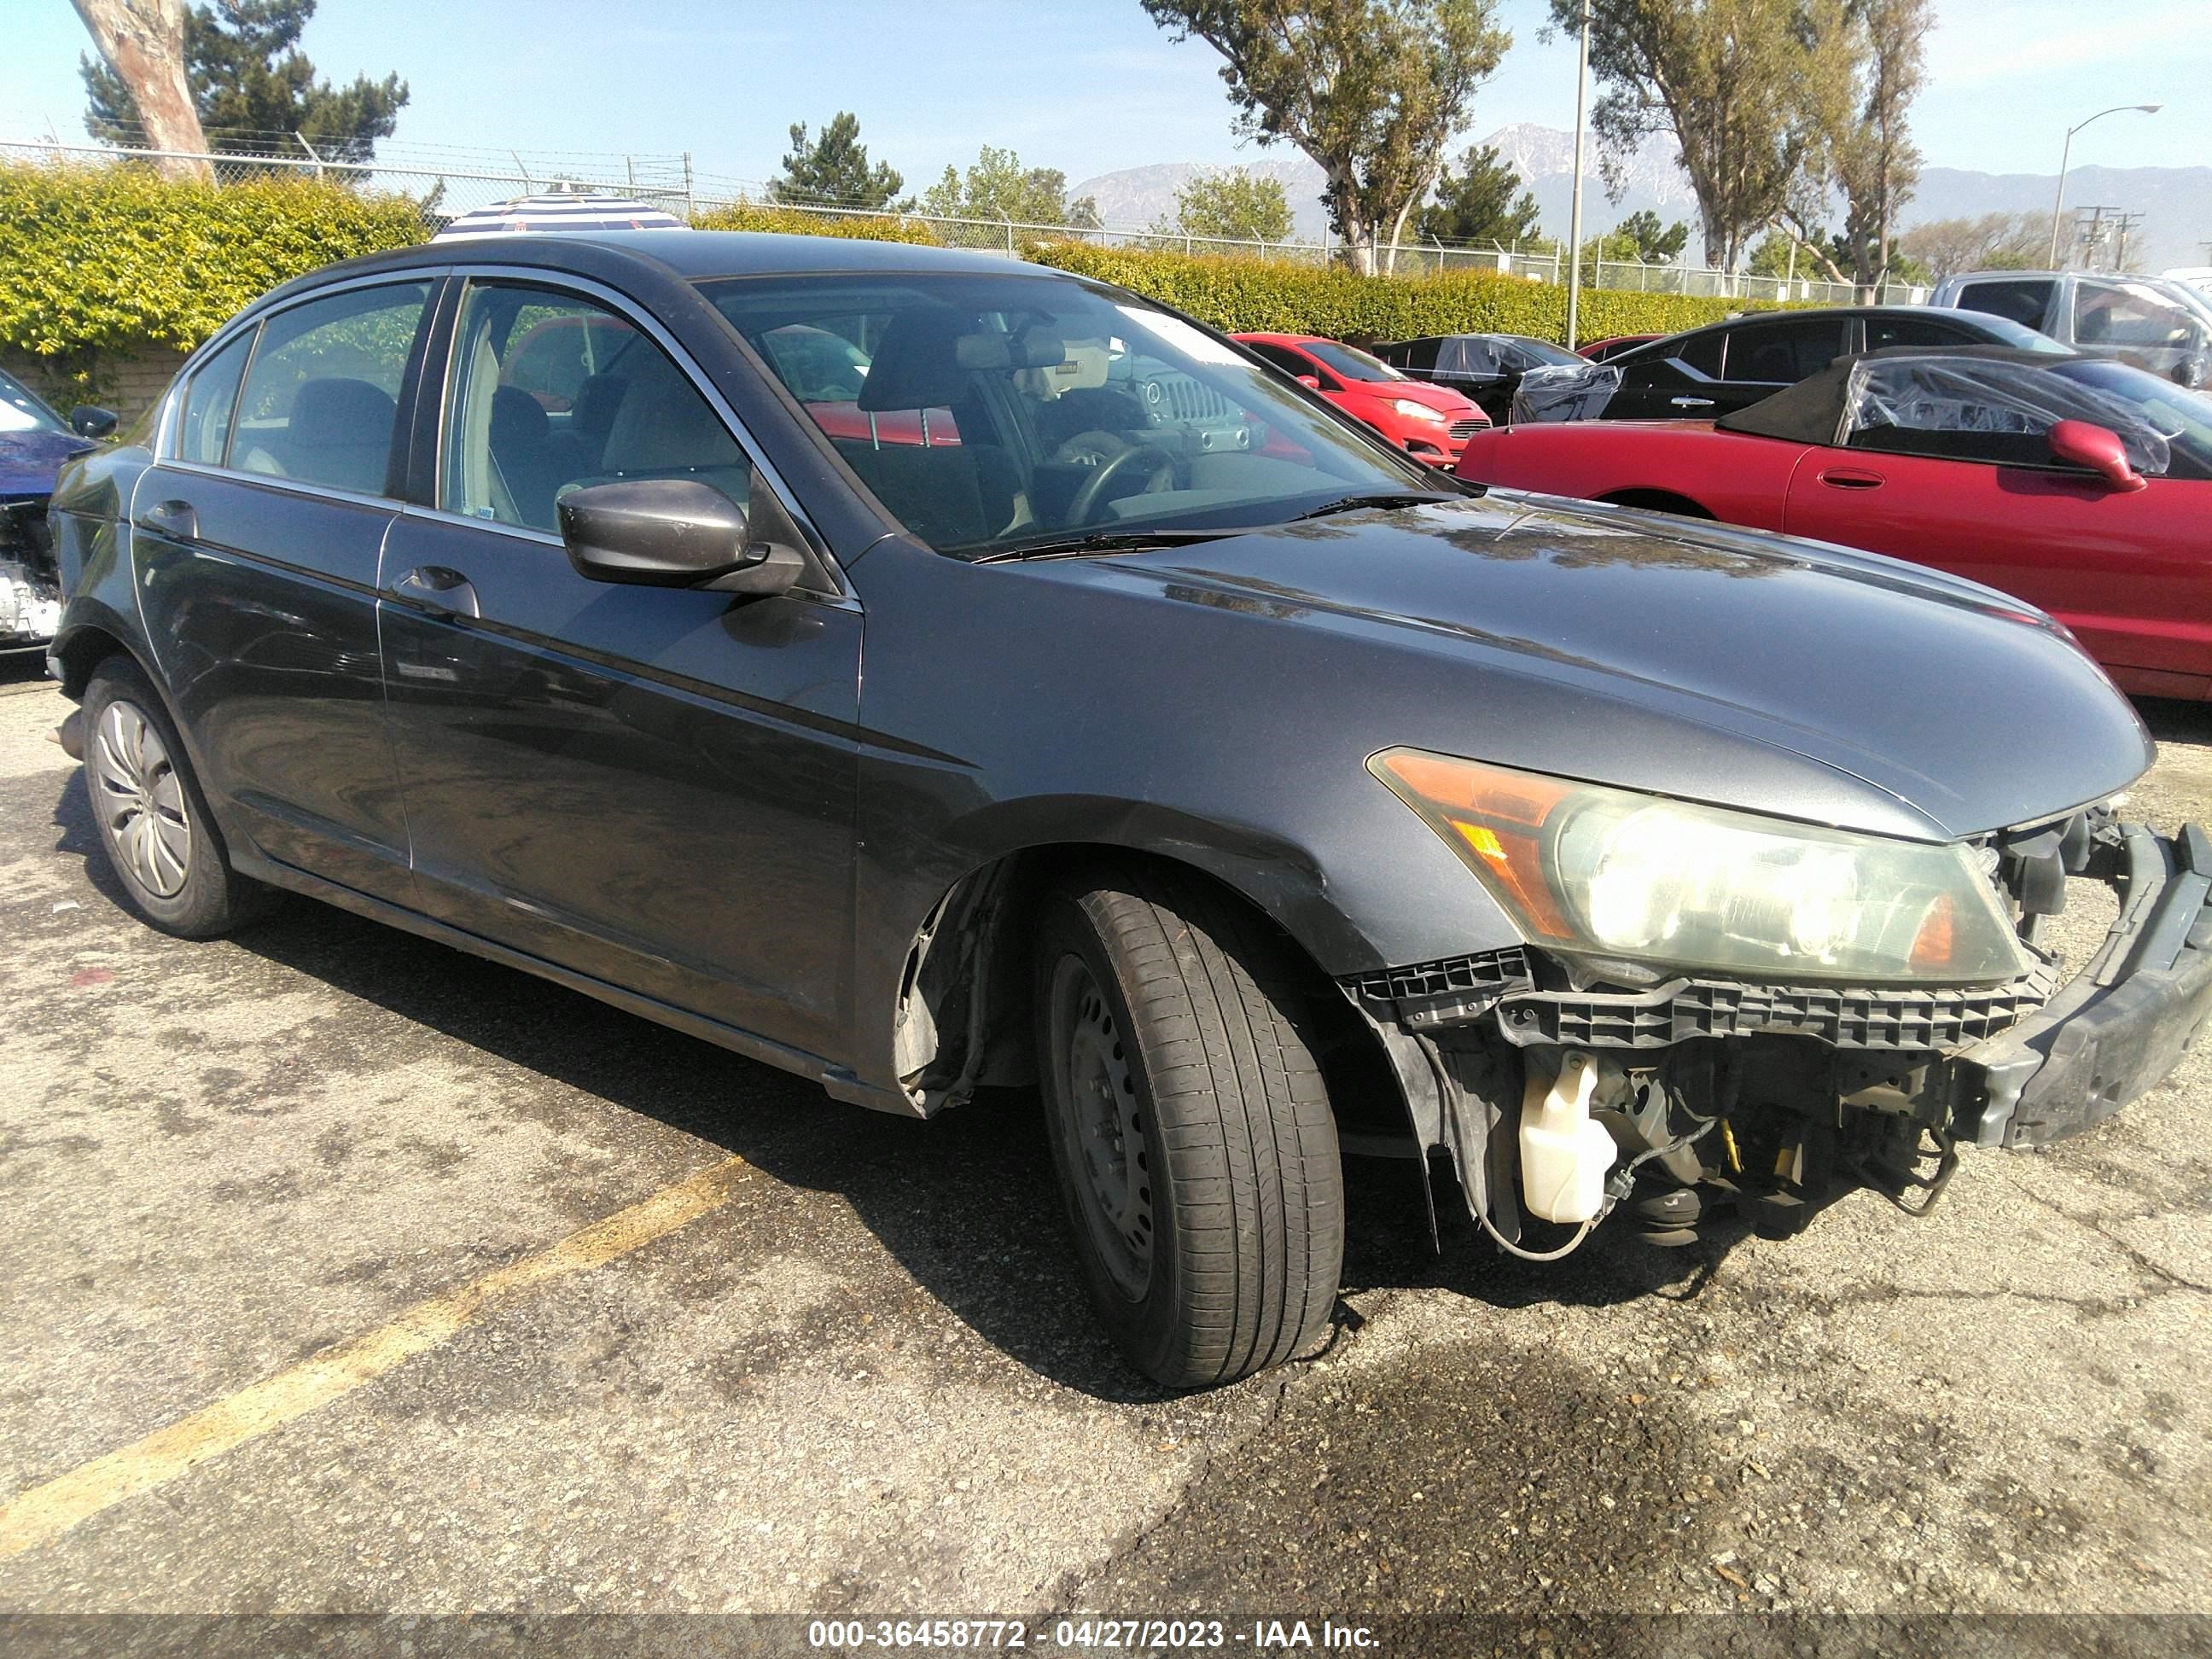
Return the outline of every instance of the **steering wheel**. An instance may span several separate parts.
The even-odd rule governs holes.
[[[1174,458],[1164,450],[1146,444],[1133,444],[1102,463],[1079,489],[1068,508],[1068,523],[1083,526],[1094,523],[1107,501],[1107,489],[1119,477],[1141,468],[1146,483],[1174,466]]]

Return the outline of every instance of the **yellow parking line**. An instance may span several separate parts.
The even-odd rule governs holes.
[[[118,1450],[100,1456],[0,1506],[0,1560],[33,1548],[118,1502],[148,1492],[271,1429],[330,1403],[455,1335],[491,1304],[563,1276],[603,1266],[659,1238],[726,1203],[750,1166],[733,1157],[611,1215],[544,1250],[414,1305],[378,1329],[341,1343]]]

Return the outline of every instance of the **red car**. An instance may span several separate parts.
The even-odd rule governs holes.
[[[1458,475],[1486,483],[1707,518],[1885,554],[1972,579],[2032,603],[2064,623],[2127,692],[2193,699],[2212,698],[2212,399],[2112,360],[1990,348],[1898,349],[1840,359],[1820,374],[1717,422],[1583,422],[1513,426],[1480,434],[1464,447]]]
[[[1603,362],[1632,349],[1666,337],[1654,332],[1610,337],[1589,343],[1577,349],[1578,355],[1593,362]]]
[[[1232,337],[1266,361],[1291,374],[1326,399],[1415,457],[1438,466],[1450,466],[1458,458],[1469,435],[1489,427],[1489,419],[1472,400],[1449,388],[1413,380],[1368,353],[1335,341],[1310,336],[1244,332]]]

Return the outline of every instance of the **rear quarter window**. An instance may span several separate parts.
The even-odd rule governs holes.
[[[2052,286],[2049,281],[2015,279],[1969,283],[1963,286],[1955,302],[1960,308],[2003,317],[2032,328],[2040,328],[2049,307]]]

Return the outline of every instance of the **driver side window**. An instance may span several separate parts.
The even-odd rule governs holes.
[[[744,506],[750,469],[743,450],[700,392],[665,352],[621,314],[581,296],[521,283],[471,283],[456,327],[441,445],[441,506],[465,516],[558,533],[557,501],[574,488],[632,478],[687,477],[707,483]]]

